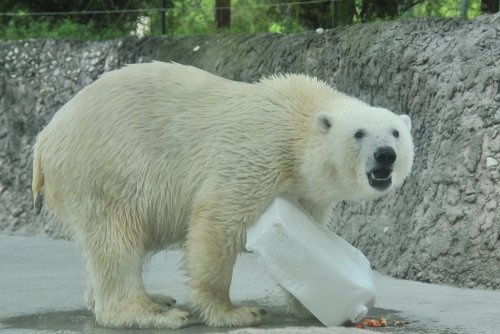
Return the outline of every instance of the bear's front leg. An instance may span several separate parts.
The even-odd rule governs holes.
[[[221,215],[212,211],[202,209],[194,212],[189,229],[186,246],[185,263],[190,279],[190,286],[191,290],[190,303],[195,310],[199,313],[201,318],[207,325],[215,327],[235,327],[255,325],[259,324],[266,313],[263,309],[252,307],[237,307],[232,304],[229,294],[233,268],[237,255],[242,249],[245,238],[246,228],[242,222],[228,220],[221,222]]]

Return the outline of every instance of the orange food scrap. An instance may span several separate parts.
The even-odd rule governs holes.
[[[381,317],[379,318],[374,319],[366,318],[364,319],[360,322],[354,324],[355,329],[356,328],[365,328],[370,327],[374,328],[381,327],[387,327],[388,325],[399,326],[399,327],[404,325],[406,323],[402,320],[397,320],[388,322],[385,318]]]
[[[366,327],[386,327],[387,323],[385,319],[381,317],[382,318],[376,319],[364,319],[363,322],[364,323]]]

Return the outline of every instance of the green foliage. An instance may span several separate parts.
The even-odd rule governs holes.
[[[227,31],[222,32],[235,34],[265,32],[287,33],[305,31],[304,27],[300,25],[292,11],[286,11],[286,13],[278,6],[269,6],[270,1],[260,0],[232,0],[231,3],[232,8],[231,13],[231,28]],[[172,1],[172,6],[169,8],[167,18],[167,33],[174,36],[195,35],[212,35],[222,31],[216,30],[214,21],[215,4],[215,0],[186,0],[182,1]],[[148,14],[152,17],[152,34],[160,34],[159,12],[155,11]],[[155,6],[160,6],[159,1],[155,1]]]
[[[97,13],[81,15],[42,15],[32,16],[27,13],[52,12],[75,12],[138,8],[145,1],[139,0],[128,0],[115,8],[114,0],[39,0],[35,1],[23,0],[0,0],[0,13],[12,13],[17,14],[12,16],[0,16],[0,39],[50,38],[55,39],[86,39],[95,40],[121,37],[128,34],[135,26],[136,13],[124,13],[102,14]]]
[[[57,22],[53,22],[46,20],[33,21],[29,16],[17,16],[10,20],[7,25],[0,27],[0,39],[10,40],[36,38],[59,39],[72,39],[101,40],[122,37],[124,32],[114,28],[100,29],[96,29],[94,22],[92,21],[87,24],[78,23],[66,18]]]
[[[435,0],[433,1],[425,1],[416,5],[409,10],[404,16],[409,17],[425,17],[429,16],[436,17],[456,17],[460,16],[461,1],[455,0]],[[481,14],[480,8],[481,6],[481,0],[469,0],[469,4],[467,14],[467,18],[472,18],[477,16]]]
[[[98,40],[116,38],[130,35],[135,29],[137,16],[144,15],[151,18],[151,34],[160,35],[160,14],[157,8],[161,7],[161,0],[146,1],[142,0],[130,0],[119,2],[112,0],[39,0],[35,1],[21,0],[0,0],[0,12],[16,12],[18,16],[0,16],[0,39],[50,38],[55,39],[83,39]],[[226,31],[217,30],[214,25],[215,0],[169,0],[170,7],[167,12],[166,22],[167,34],[176,36],[193,35],[213,35],[221,32],[234,34],[263,32],[286,33],[301,32],[319,27],[328,28],[332,21],[331,3],[315,3],[296,5],[288,5],[289,0],[231,0],[231,28]],[[372,21],[402,18],[431,16],[444,17],[456,17],[460,15],[460,0],[400,0],[398,17],[381,17],[377,12],[366,14],[367,8],[379,8],[388,0],[344,0],[341,7],[338,3],[334,9],[337,24],[345,24],[363,22],[367,17]],[[82,15],[50,16],[28,16],[28,12],[53,11],[82,11],[120,9],[137,9],[139,8],[154,8],[143,13],[117,13]],[[480,15],[481,0],[469,0],[468,19]],[[405,7],[400,4],[411,4]]]
[[[270,3],[269,1],[253,0],[232,0],[232,5],[234,2],[234,9],[232,12],[232,20],[231,33],[251,33],[262,32],[289,33],[301,32],[306,29],[301,25],[297,19],[297,12],[290,7],[268,6],[262,6]]]
[[[177,1],[173,1],[172,7],[167,11],[167,33],[170,35],[210,35],[216,33],[213,8],[214,6],[214,0],[197,0],[185,1],[179,0]],[[159,34],[159,13],[156,12],[152,13],[153,30],[152,34]]]

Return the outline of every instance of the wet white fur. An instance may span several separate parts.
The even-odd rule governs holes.
[[[83,249],[88,269],[87,303],[100,325],[113,327],[178,328],[189,323],[189,313],[167,305],[175,303],[172,298],[147,295],[142,280],[143,262],[152,254],[172,244],[185,244],[185,267],[191,290],[190,304],[210,326],[244,326],[260,323],[262,315],[258,308],[233,306],[228,295],[236,254],[243,249],[247,227],[254,222],[277,194],[284,193],[294,196],[319,220],[323,220],[332,202],[347,199],[371,198],[384,194],[371,189],[363,172],[375,146],[388,140],[398,154],[393,184],[399,186],[410,171],[413,153],[408,120],[383,109],[374,108],[341,93],[316,79],[301,75],[274,76],[253,84],[230,81],[192,67],[157,62],[148,64],[133,65],[108,73],[81,91],[55,114],[54,118],[40,134],[34,148],[33,194],[37,199],[43,186],[46,202],[60,220],[70,225]],[[373,139],[361,147],[353,142],[352,136],[358,127],[367,128]],[[384,133],[395,127],[402,134],[398,143]],[[330,119],[332,127],[326,131],[321,124],[321,117]]]

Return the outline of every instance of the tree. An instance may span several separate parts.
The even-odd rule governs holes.
[[[17,9],[23,9],[29,12],[69,12],[92,11],[115,10],[129,10],[141,8],[145,5],[145,1],[141,0],[128,0],[124,1],[104,0],[90,0],[86,1],[82,0],[44,0],[34,1],[23,0],[19,1],[7,1],[0,6],[1,10],[13,11]],[[91,22],[99,29],[113,25],[115,27],[124,27],[128,28],[134,25],[138,14],[137,12],[123,12],[119,13],[96,13],[81,15],[55,16],[47,17],[48,16],[32,17],[33,20],[42,19],[49,19],[53,21],[64,19],[70,19],[75,22],[86,24]]]
[[[417,4],[425,2],[425,0],[349,0],[337,1],[317,2],[310,0],[310,2],[306,1],[298,5],[294,5],[295,12],[300,23],[309,29],[315,29],[319,27],[328,28],[353,24],[358,19],[364,22],[380,19],[394,18],[400,15]]]
[[[334,27],[338,26],[342,26],[349,25],[353,24],[353,21],[356,14],[356,8],[354,0],[346,0],[344,1],[335,1],[333,9],[333,25]]]
[[[216,28],[219,29],[224,28],[228,29],[230,28],[231,20],[231,1],[229,0],[215,0],[215,18]]]
[[[399,12],[398,7],[398,0],[363,0],[361,6],[361,10],[360,15],[362,20],[367,21],[372,20],[376,18],[392,18],[398,15]]]
[[[484,13],[495,13],[499,11],[499,0],[481,0],[481,11]]]
[[[326,0],[319,2],[315,0],[304,0],[294,4],[288,0],[169,0],[165,14],[168,22],[167,33],[171,35],[209,35],[216,34],[218,30],[231,28],[231,33],[250,33],[261,32],[292,33],[321,28],[329,28],[376,20],[384,20],[400,17],[421,17],[425,16],[456,17],[466,9],[468,18],[477,17],[481,13],[497,13],[499,0]],[[0,16],[0,39],[48,38],[109,39],[128,35],[135,28],[137,17],[143,15],[151,18],[151,31],[153,35],[164,33],[160,30],[163,11],[159,10],[164,0],[126,0],[122,1],[110,0],[41,0],[37,1],[21,0],[0,0],[0,12],[20,14]],[[35,12],[77,12],[69,15],[27,15]],[[94,11],[112,11],[114,12],[98,13]],[[146,8],[151,9],[141,12],[137,10]],[[460,6],[466,2],[469,6]]]
[[[394,18],[400,15],[417,4],[427,2],[424,0],[361,0],[361,7],[359,16],[363,22],[366,22],[378,19]]]
[[[126,35],[135,28],[137,18],[140,14],[137,9],[144,8],[146,2],[142,0],[130,0],[118,2],[113,0],[90,0],[86,1],[80,0],[44,0],[34,1],[22,0],[18,1],[4,0],[0,2],[0,12],[7,13],[17,13],[17,16],[0,16],[0,37],[9,39],[42,37],[47,38],[83,38],[87,39],[104,38],[114,38]],[[60,15],[26,15],[26,13],[40,13],[43,12],[71,12],[70,14]],[[101,11],[116,11],[111,13]]]
[[[325,28],[332,28],[332,2],[315,2],[312,0],[304,1],[298,4],[290,6],[295,13],[297,18],[301,25],[305,26],[308,30],[312,30],[316,29],[320,27]],[[286,0],[282,1],[286,3]]]

